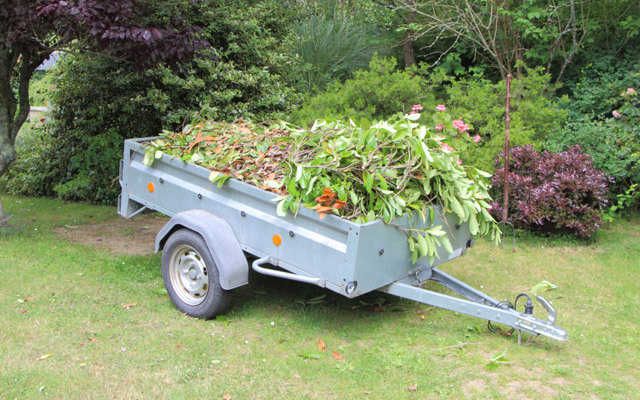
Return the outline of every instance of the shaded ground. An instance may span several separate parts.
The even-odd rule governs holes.
[[[142,214],[128,220],[120,217],[115,218],[99,223],[92,223],[84,225],[66,225],[56,229],[57,235],[64,240],[108,250],[116,254],[135,255],[143,255],[152,254],[154,250],[155,236],[168,221],[168,217],[153,213],[155,214]]]

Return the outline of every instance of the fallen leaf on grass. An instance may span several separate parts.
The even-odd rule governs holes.
[[[325,344],[322,339],[319,339],[318,344],[318,349],[322,351],[325,351],[326,346],[325,345]]]
[[[223,393],[222,399],[225,400],[231,400],[232,398],[232,396],[230,394],[226,393],[224,395]]]
[[[506,352],[506,348],[504,351],[500,353],[493,356],[490,360],[486,367],[486,368],[490,370],[494,370],[498,368],[499,365],[504,364],[510,364],[510,360],[509,362],[505,357]]]
[[[301,379],[301,376],[299,374],[295,374],[294,373],[293,378],[297,379]]]
[[[306,359],[320,359],[321,357],[321,355],[313,352],[308,352],[300,354],[300,356]]]
[[[339,360],[343,359],[343,357],[340,353],[334,352],[332,353],[334,358]]]
[[[25,310],[20,311],[21,314],[23,314],[27,312],[26,308]]]
[[[418,386],[417,383],[407,388],[408,391],[417,391]]]
[[[40,360],[44,360],[50,358],[54,356],[53,354],[46,354],[41,356],[37,359]]]
[[[553,290],[558,288],[557,286],[548,281],[543,280],[535,285],[530,289],[530,292],[534,294],[539,294],[546,291]]]
[[[123,305],[123,308],[127,308],[132,307],[137,305],[137,303],[131,303]]]

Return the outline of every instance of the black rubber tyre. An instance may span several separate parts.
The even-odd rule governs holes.
[[[177,309],[189,315],[197,318],[210,319],[225,311],[230,303],[232,291],[223,289],[219,282],[219,271],[204,240],[199,234],[187,229],[180,229],[171,234],[164,246],[162,257],[162,275],[165,286],[171,300]]]

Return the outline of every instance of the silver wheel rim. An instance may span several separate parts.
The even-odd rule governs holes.
[[[204,300],[207,294],[209,281],[207,267],[202,257],[193,247],[183,244],[176,247],[171,255],[169,266],[169,272],[172,287],[181,301],[191,306],[195,306],[201,304]]]

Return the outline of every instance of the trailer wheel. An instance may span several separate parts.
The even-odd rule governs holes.
[[[180,229],[171,234],[165,244],[162,256],[162,275],[166,289],[173,304],[181,311],[193,317],[209,319],[223,312],[229,304],[231,299],[231,290],[225,290],[220,286],[218,269],[204,240],[199,234],[187,229]]]

